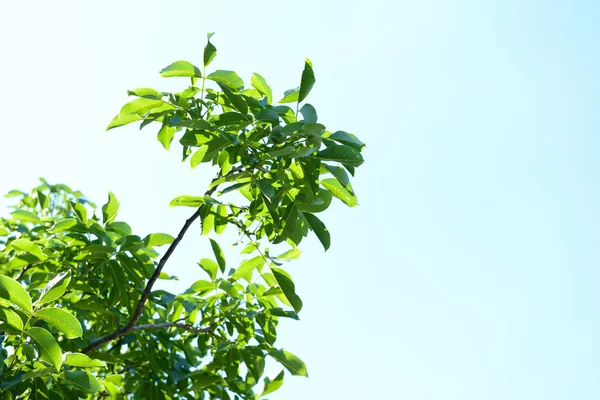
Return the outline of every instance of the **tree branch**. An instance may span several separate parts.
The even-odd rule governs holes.
[[[81,352],[87,353],[98,348],[103,345],[132,331],[141,330],[136,328],[147,326],[149,330],[155,324],[135,326],[142,314],[146,303],[151,293],[154,284],[158,278],[164,266],[180,242],[191,225],[200,215],[203,205],[196,210],[192,216],[187,219],[179,233],[160,260],[154,272],[148,281],[144,290],[138,302],[135,310],[129,321],[126,325],[107,335],[98,339],[87,346]],[[205,196],[209,196],[213,194],[218,185],[205,192]],[[231,169],[227,175],[239,171],[244,167],[241,166]],[[211,183],[220,178],[219,173]],[[197,329],[190,325],[189,328]]]

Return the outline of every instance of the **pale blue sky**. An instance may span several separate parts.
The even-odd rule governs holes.
[[[178,163],[179,154],[163,151],[153,132],[127,128],[104,133],[104,128],[126,100],[126,89],[147,86],[168,90],[187,83],[161,79],[156,71],[180,58],[199,63],[206,31],[216,31],[214,42],[219,52],[213,68],[234,69],[247,80],[252,72],[260,72],[278,93],[296,85],[306,56],[313,60],[317,83],[309,99],[328,128],[351,131],[367,143],[366,162],[353,181],[361,204],[353,210],[337,204],[324,218],[332,234],[332,248],[325,255],[314,238],[302,244],[303,257],[288,266],[305,303],[300,322],[284,322],[278,343],[305,359],[311,379],[289,378],[273,399],[549,400],[568,399],[586,400],[600,398],[599,232],[600,68],[600,3],[592,1],[285,1],[219,2],[185,1],[21,2],[1,0],[0,9],[1,163],[0,192],[33,186],[39,176],[73,185],[101,204],[111,189],[122,202],[121,218],[131,223],[136,231],[176,233],[190,210],[168,209],[170,199],[181,194],[197,194],[213,173]],[[205,239],[193,232],[167,272],[181,276],[179,289],[202,276],[194,262],[210,252]]]

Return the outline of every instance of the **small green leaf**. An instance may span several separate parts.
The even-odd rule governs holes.
[[[276,257],[279,259],[281,259],[290,260],[299,258],[301,254],[301,251],[297,249],[291,249]]]
[[[215,283],[204,280],[199,280],[195,282],[195,283],[191,285],[189,289],[186,290],[186,293],[195,293],[213,290],[215,289]]]
[[[62,364],[62,353],[60,347],[53,336],[45,329],[37,327],[32,327],[26,332],[36,343],[42,360],[47,362],[53,365],[58,372]]]
[[[295,286],[290,275],[282,269],[271,267],[274,276],[279,286],[282,290],[285,296],[288,300],[296,312],[299,313],[303,305],[301,300],[295,291]]]
[[[201,235],[205,235],[211,232],[214,226],[215,218],[214,206],[210,205],[205,205],[207,206],[202,207],[200,215],[201,225]]]
[[[268,100],[268,104],[272,104],[272,91],[271,87],[267,84],[266,80],[258,73],[253,73],[251,80],[251,85],[255,88],[262,94],[266,96]]]
[[[332,140],[333,140],[338,142],[352,147],[359,151],[361,151],[366,145],[361,141],[354,135],[343,131],[337,131],[326,138]]]
[[[104,226],[114,221],[117,215],[119,207],[119,202],[116,197],[113,193],[109,191],[108,196],[108,200],[106,204],[102,208],[103,220]]]
[[[221,234],[227,226],[228,224],[228,219],[227,206],[222,204],[221,204],[217,206],[217,209],[215,217],[215,224],[214,229],[217,234]]]
[[[7,300],[16,305],[22,309],[27,312],[31,312],[32,306],[31,298],[22,286],[14,279],[4,275],[0,275],[0,297]]]
[[[63,309],[55,308],[44,308],[35,312],[35,317],[45,321],[63,333],[67,338],[71,339],[81,337],[83,333],[81,325],[77,319],[71,314]]]
[[[293,89],[290,89],[284,92],[284,96],[278,103],[284,104],[287,103],[297,102],[299,97],[299,87],[297,87]]]
[[[50,302],[59,298],[63,295],[67,288],[71,280],[71,276],[69,271],[66,271],[57,275],[50,281],[42,291],[40,298],[37,303],[42,304]]]
[[[335,196],[347,205],[353,207],[358,204],[358,200],[356,196],[350,191],[345,187],[341,185],[339,181],[335,178],[329,178],[321,181],[321,184]]]
[[[190,63],[186,61],[181,60],[175,62],[164,68],[159,73],[164,77],[201,77],[201,72],[199,68]]]
[[[218,263],[218,265],[221,271],[224,272],[226,267],[226,263],[222,249],[216,241],[212,239],[209,239],[211,244],[211,247]]]
[[[323,160],[335,161],[338,162],[356,167],[360,166],[364,161],[361,153],[352,147],[345,145],[332,145],[320,151],[316,154],[315,158]]]
[[[165,245],[170,244],[174,241],[174,237],[168,234],[162,233],[155,233],[147,235],[144,239],[144,244],[148,247],[152,247],[156,246],[157,247]]]
[[[69,384],[89,392],[93,394],[98,392],[102,388],[99,382],[93,375],[86,371],[76,370],[68,370],[64,372],[64,381]]]
[[[170,145],[174,137],[176,130],[177,132],[177,127],[173,127],[166,124],[163,124],[157,135],[157,137],[158,141],[162,144],[165,150],[170,150]]]
[[[55,233],[64,232],[69,230],[76,225],[77,225],[77,220],[73,218],[69,218],[58,221],[55,224],[50,231],[51,233]]]
[[[23,331],[23,322],[17,313],[8,308],[1,308],[0,306],[0,320],[2,320],[6,321],[9,325],[13,327],[19,331]]]
[[[234,280],[238,280],[241,278],[243,278],[250,283],[252,279],[252,275],[253,271],[261,266],[264,262],[263,256],[257,256],[249,260],[244,261],[231,277]]]
[[[205,197],[197,196],[182,195],[175,198],[170,202],[169,207],[183,206],[192,207],[198,207],[206,203]]]
[[[65,359],[64,364],[74,367],[85,368],[106,368],[106,363],[100,360],[92,359],[86,355],[81,353],[68,353]]]
[[[284,370],[283,370],[272,380],[270,380],[267,376],[264,380],[264,388],[262,394],[259,396],[262,397],[273,392],[277,390],[282,386],[284,379]]]
[[[301,83],[300,87],[299,92],[298,102],[302,102],[308,95],[315,83],[316,82],[312,66],[312,62],[307,58],[305,60],[305,65],[304,70],[302,74]]]
[[[209,65],[216,55],[217,54],[217,50],[215,46],[210,42],[210,38],[215,34],[213,33],[207,33],[207,43],[204,49],[203,60],[204,65],[205,67]]]
[[[316,110],[313,106],[307,103],[300,108],[300,113],[302,113],[304,120],[305,123],[316,123],[318,119]]]
[[[12,212],[11,211],[11,216],[16,220],[24,222],[30,222],[37,223],[41,222],[38,216],[32,212],[25,210],[17,210]]]
[[[328,230],[324,224],[315,216],[307,212],[302,213],[308,223],[309,227],[315,234],[323,246],[326,252],[330,248],[330,234]]]
[[[28,253],[34,256],[40,260],[46,260],[47,256],[42,252],[41,248],[29,240],[27,239],[16,239],[11,242],[11,244],[16,250]]]
[[[80,222],[84,224],[84,225],[87,224],[87,211],[84,205],[80,203],[76,203],[71,201],[69,201],[69,203],[72,209],[75,213]]]
[[[202,269],[210,275],[211,281],[215,281],[219,267],[219,266],[216,262],[212,260],[207,258],[204,258],[200,260],[199,264]]]
[[[296,356],[290,352],[285,350],[273,350],[268,354],[273,358],[278,361],[290,372],[294,375],[299,375],[303,376],[308,377],[306,366],[303,361]]]
[[[114,128],[126,125],[130,123],[138,121],[142,119],[141,115],[135,114],[120,114],[113,118],[109,124],[106,129],[107,131],[113,128]]]
[[[157,100],[160,100],[162,97],[161,93],[151,88],[137,88],[132,90],[128,90],[127,94],[130,96],[133,95],[140,97]]]
[[[206,77],[206,78],[216,82],[225,84],[230,88],[234,90],[238,90],[243,88],[244,84],[243,80],[233,71],[223,70],[217,70]]]

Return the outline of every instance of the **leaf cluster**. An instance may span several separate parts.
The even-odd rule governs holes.
[[[109,124],[108,129],[139,121],[140,127],[157,126],[157,139],[167,151],[179,142],[183,159],[194,168],[203,163],[214,166],[216,175],[204,192],[176,196],[169,205],[195,208],[176,237],[162,232],[139,237],[126,222],[118,220],[119,201],[112,192],[101,209],[67,185],[53,185],[44,180],[30,192],[12,191],[7,195],[16,201],[10,216],[0,221],[0,398],[38,397],[52,399],[104,397],[146,399],[258,399],[280,388],[285,374],[308,376],[305,364],[294,354],[276,346],[279,318],[297,319],[303,305],[291,276],[283,265],[301,255],[298,245],[312,231],[326,251],[331,245],[330,231],[316,214],[326,211],[334,197],[351,207],[358,203],[349,178],[363,162],[363,144],[355,135],[342,131],[330,131],[318,121],[316,109],[305,101],[316,81],[311,61],[306,59],[299,86],[285,92],[279,103],[274,104],[272,90],[261,74],[253,73],[249,89],[235,72],[224,70],[206,71],[217,52],[209,33],[200,68],[187,61],[176,61],[160,71],[162,76],[189,79],[189,84],[182,92],[170,93],[142,87],[128,92],[133,98]],[[178,279],[162,270],[190,225],[199,219],[202,235],[208,235],[213,254],[199,256],[198,267],[206,275],[192,283],[183,293],[175,294],[152,287],[157,279]],[[213,238],[228,228],[238,231],[246,258],[238,265],[229,265],[220,244]],[[264,374],[269,358],[284,368],[272,379]],[[267,246],[286,247],[278,257]]]

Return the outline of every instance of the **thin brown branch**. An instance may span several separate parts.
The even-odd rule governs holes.
[[[87,353],[96,349],[103,345],[132,331],[137,330],[136,325],[142,314],[146,303],[152,291],[153,286],[161,273],[164,266],[178,245],[193,222],[200,216],[203,205],[194,212],[185,222],[179,233],[160,260],[154,272],[148,281],[144,290],[138,302],[135,310],[129,321],[126,325],[107,335],[98,339],[90,344],[81,351]],[[204,195],[209,196],[213,194],[218,185],[206,191]],[[240,171],[243,168],[240,166],[231,170],[227,175]],[[221,177],[218,175],[211,183],[215,181]],[[143,327],[148,325],[139,325]]]

